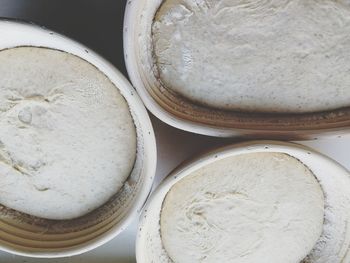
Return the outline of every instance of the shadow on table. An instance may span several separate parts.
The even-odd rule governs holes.
[[[126,0],[49,0],[0,0],[0,18],[18,19],[34,23],[38,25],[43,26],[68,36],[86,45],[99,53],[115,65],[120,71],[126,75],[126,72],[124,64],[123,45],[122,39],[123,35],[123,25],[124,11]]]

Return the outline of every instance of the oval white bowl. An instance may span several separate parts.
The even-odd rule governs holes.
[[[152,49],[152,24],[154,16],[163,0],[127,0],[124,23],[124,54],[128,73],[132,83],[147,107],[153,114],[166,123],[174,127],[187,131],[200,134],[219,137],[246,136],[257,138],[290,139],[313,139],[319,136],[334,136],[349,131],[350,123],[350,111],[346,108],[328,112],[319,112],[302,115],[298,114],[291,115],[287,114],[253,114],[246,112],[233,112],[207,108],[177,97],[172,92],[168,92],[157,79],[154,74],[154,67]]]
[[[11,21],[1,20],[0,25],[0,50],[23,46],[42,47],[60,50],[77,56],[89,62],[105,74],[120,91],[128,104],[137,130],[137,155],[135,165],[127,181],[133,183],[134,187],[130,196],[121,200],[116,197],[112,202],[119,209],[107,214],[105,210],[99,214],[101,220],[94,224],[89,226],[88,221],[85,227],[79,228],[79,220],[71,223],[66,220],[63,225],[68,228],[61,233],[44,233],[40,224],[31,226],[30,220],[19,220],[21,216],[16,219],[0,216],[0,249],[15,254],[26,256],[48,258],[73,256],[93,249],[107,242],[116,236],[128,226],[134,218],[138,216],[150,192],[153,182],[156,166],[156,147],[153,129],[147,112],[140,98],[126,79],[115,67],[90,49],[64,36],[43,28],[30,24]],[[70,233],[69,229],[76,229]]]
[[[171,173],[160,185],[151,196],[144,209],[139,225],[137,239],[136,250],[137,262],[142,263],[159,262],[155,259],[165,259],[161,262],[168,262],[165,249],[162,244],[160,233],[160,217],[163,201],[172,186],[180,180],[201,168],[216,161],[229,157],[250,153],[265,152],[270,152],[285,153],[296,158],[306,165],[315,175],[326,194],[325,221],[323,233],[320,239],[331,232],[325,246],[320,251],[312,250],[313,256],[317,256],[326,257],[319,260],[309,261],[313,263],[321,263],[330,262],[335,263],[346,262],[350,262],[350,230],[347,226],[350,222],[350,173],[344,168],[336,162],[327,157],[308,148],[297,144],[274,141],[253,141],[224,147],[210,152],[180,166]]]

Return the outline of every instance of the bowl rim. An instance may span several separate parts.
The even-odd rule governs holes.
[[[14,19],[0,19],[0,31],[7,30],[9,36],[6,36],[5,44],[0,44],[0,50],[8,48],[13,48],[21,46],[30,46],[57,49],[75,55],[93,65],[106,75],[121,93],[128,105],[133,116],[138,136],[142,141],[142,163],[140,172],[144,178],[139,190],[129,208],[117,224],[102,234],[86,242],[73,247],[56,251],[35,252],[31,252],[0,243],[0,250],[18,255],[39,258],[53,258],[73,256],[81,254],[96,248],[108,242],[119,234],[132,223],[134,219],[138,217],[151,191],[155,174],[157,161],[157,152],[155,136],[152,124],[147,111],[142,101],[132,86],[120,71],[114,67],[111,63],[89,48],[84,45],[61,34],[29,22]]]

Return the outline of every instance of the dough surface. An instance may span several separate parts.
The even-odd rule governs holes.
[[[152,29],[153,52],[158,76],[162,84],[167,88],[197,103],[215,108],[241,111],[295,113],[326,111],[350,106],[350,1],[346,0],[274,0],[270,1],[254,0],[164,0],[155,17]]]
[[[24,213],[43,218],[61,220],[79,217],[101,206],[113,196],[123,186],[133,167],[136,156],[136,129],[128,105],[116,87],[102,72],[86,61],[73,55],[52,49],[32,47],[19,47],[0,51],[0,204]]]
[[[309,254],[320,237],[323,230],[324,210],[324,197],[321,187],[311,171],[302,163],[293,157],[280,153],[250,153],[226,158],[205,166],[182,179],[171,188],[163,202],[160,219],[162,243],[169,257],[176,263],[205,262],[274,263],[299,263]]]

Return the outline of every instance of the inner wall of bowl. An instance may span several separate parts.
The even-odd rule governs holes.
[[[175,93],[162,85],[154,62],[154,58],[152,40],[152,24],[156,13],[163,0],[153,0],[151,1],[139,0],[134,3],[134,7],[135,16],[133,16],[134,32],[127,32],[133,35],[135,46],[135,57],[139,76],[143,83],[144,87],[156,103],[173,116],[177,118],[181,121],[185,121],[195,123],[202,125],[227,129],[238,129],[262,131],[281,131],[286,132],[298,130],[304,131],[311,130],[337,129],[346,127],[350,125],[350,108],[344,108],[331,111],[300,114],[285,114],[257,113],[238,112],[222,110],[203,106],[195,103]]]
[[[202,167],[218,160],[224,159],[231,156],[256,152],[278,152],[285,153],[300,160],[303,163],[315,174],[324,192],[327,193],[326,200],[324,230],[318,242],[310,253],[306,262],[317,262],[316,259],[324,258],[328,262],[337,262],[337,259],[350,257],[350,240],[344,237],[350,236],[350,230],[347,226],[350,222],[350,193],[347,188],[350,179],[349,172],[339,165],[329,159],[310,150],[299,147],[289,143],[278,144],[258,144],[244,143],[233,147],[231,146],[225,148],[209,154],[199,159],[184,167],[181,167],[165,180],[154,193],[149,201],[139,224],[140,228],[136,248],[138,262],[171,262],[163,246],[160,233],[160,218],[163,201],[166,195],[173,185],[183,178]]]
[[[4,21],[0,21],[0,32],[4,38],[0,44],[0,50],[22,46],[30,46],[43,47],[61,50],[78,56],[94,65],[107,75],[114,84],[120,91],[128,104],[136,127],[137,135],[137,155],[134,167],[130,175],[121,190],[117,193],[104,205],[92,212],[84,216],[70,220],[50,220],[34,217],[8,208],[0,205],[0,246],[4,249],[12,252],[25,253],[51,253],[79,249],[98,240],[112,231],[119,231],[125,222],[126,218],[134,207],[135,203],[138,199],[144,185],[146,174],[144,167],[145,158],[144,131],[141,126],[141,121],[137,115],[138,110],[134,111],[135,102],[128,101],[127,97],[130,96],[130,92],[123,82],[117,83],[118,73],[113,74],[114,70],[107,68],[111,65],[104,65],[101,59],[88,50],[76,43],[64,37],[34,26],[23,24]],[[103,65],[105,70],[101,69],[96,65]]]

